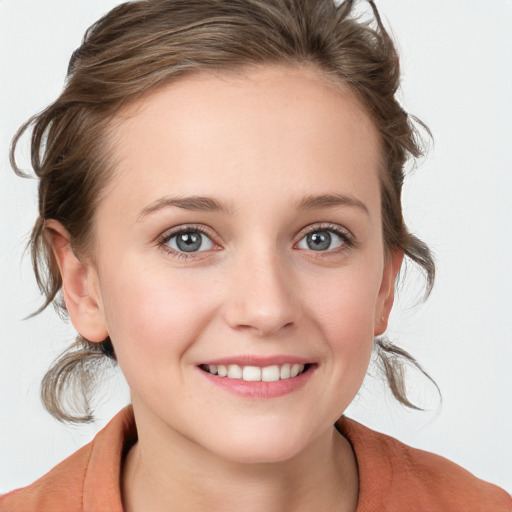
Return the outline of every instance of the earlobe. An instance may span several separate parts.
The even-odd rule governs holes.
[[[386,259],[376,310],[375,309],[374,332],[374,336],[378,336],[384,333],[387,328],[389,316],[393,305],[394,299],[395,281],[402,264],[404,255],[401,251],[395,251]]]
[[[65,303],[72,323],[81,336],[92,342],[102,342],[108,335],[100,299],[98,288],[91,285],[96,277],[96,273],[92,265],[80,260],[72,249],[69,234],[61,223],[52,219],[45,222],[45,234],[47,241],[51,244],[52,250],[62,278],[62,290]]]

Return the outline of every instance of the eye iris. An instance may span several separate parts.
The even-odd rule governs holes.
[[[331,241],[331,236],[329,232],[325,231],[320,231],[307,235],[307,244],[310,249],[315,251],[319,251],[326,250],[330,247]]]
[[[200,233],[194,232],[188,232],[179,234],[176,239],[176,244],[179,249],[184,252],[193,252],[199,250],[201,246],[202,242],[202,237]]]

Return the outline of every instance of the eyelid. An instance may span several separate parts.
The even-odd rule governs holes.
[[[208,237],[215,246],[213,250],[218,250],[222,247],[216,240],[217,236],[211,233],[214,231],[208,226],[197,224],[184,224],[169,229],[165,231],[157,237],[156,242],[159,247],[167,253],[169,253],[178,258],[203,257],[212,250],[187,253],[177,251],[172,248],[165,244],[173,237],[180,234],[192,231],[196,231]],[[329,222],[319,222],[307,226],[301,229],[297,235],[297,240],[294,245],[294,248],[304,237],[313,232],[322,231],[329,231],[333,232],[342,238],[345,242],[341,249],[336,249],[318,252],[317,256],[324,254],[339,252],[357,246],[357,240],[351,231],[343,226]]]
[[[301,239],[312,232],[323,231],[332,231],[339,234],[344,236],[348,239],[355,241],[355,237],[350,230],[341,225],[328,222],[321,222],[317,223],[311,224],[301,229],[297,236],[300,241]]]
[[[307,226],[300,231],[297,236],[297,242],[293,245],[295,246],[306,236],[311,233],[322,231],[330,231],[341,237],[345,242],[340,250],[345,250],[349,248],[357,246],[357,240],[350,230],[341,225],[328,222],[319,222],[321,223],[312,224]],[[319,250],[318,255],[337,252],[337,248],[332,250],[320,251]]]
[[[165,252],[179,258],[202,257],[207,256],[202,253],[207,253],[211,250],[192,252],[189,253],[178,251],[166,245],[169,240],[180,234],[190,232],[198,232],[210,239],[214,247],[213,250],[217,250],[221,247],[216,241],[216,236],[212,234],[212,230],[207,226],[195,224],[187,224],[174,227],[167,230],[157,237],[156,244]]]

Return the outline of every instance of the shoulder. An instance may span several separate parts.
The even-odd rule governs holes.
[[[131,407],[127,407],[114,417],[106,427],[97,434],[93,441],[77,451],[31,485],[11,492],[0,497],[0,512],[84,512],[91,511],[118,512],[122,511],[120,487],[120,476],[122,460],[127,451],[137,438],[135,424]]]
[[[0,512],[18,512],[39,511],[37,512],[64,510],[71,512],[82,510],[82,495],[84,476],[92,451],[92,442],[79,450],[55,467],[45,475],[30,485],[13,491],[0,497]]]
[[[512,499],[503,489],[479,479],[463,468],[443,457],[425,451],[412,448],[391,437],[371,430],[350,419],[342,417],[337,426],[352,444],[359,465],[360,488],[360,499],[358,512],[374,510],[399,512],[409,510],[414,506],[414,511],[463,512],[512,512]]]

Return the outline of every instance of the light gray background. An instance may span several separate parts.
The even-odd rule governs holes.
[[[416,375],[410,375],[415,388],[430,412],[413,414],[395,406],[378,379],[370,377],[348,413],[372,427],[390,434],[414,446],[442,454],[467,468],[478,476],[512,490],[512,275],[509,261],[512,251],[512,128],[512,2],[508,0],[378,0],[379,9],[392,27],[401,51],[404,75],[402,96],[406,107],[429,125],[435,136],[435,147],[410,178],[405,191],[405,209],[409,226],[433,247],[438,259],[438,281],[429,303],[412,309],[414,287],[405,287],[389,328],[390,335],[415,355],[437,381],[443,393],[444,404],[438,409],[432,389]],[[116,3],[112,0],[0,0],[0,433],[0,493],[30,483],[91,438],[129,398],[121,377],[115,374],[102,386],[96,425],[66,428],[43,411],[38,399],[39,381],[53,358],[73,339],[73,331],[50,310],[31,320],[21,320],[41,303],[27,259],[21,261],[23,248],[37,209],[35,182],[16,178],[8,167],[7,153],[9,141],[16,128],[28,117],[52,101],[60,92],[71,51],[76,48],[86,27]]]

